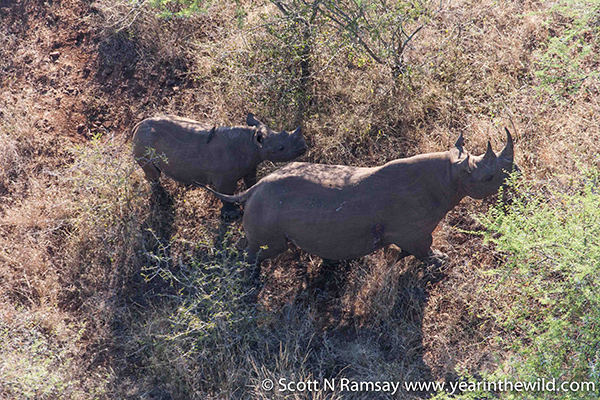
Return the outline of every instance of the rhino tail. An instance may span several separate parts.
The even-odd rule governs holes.
[[[194,185],[205,189],[210,192],[214,195],[219,199],[225,202],[234,203],[245,203],[250,197],[251,193],[250,189],[243,192],[237,195],[228,195],[218,192],[206,185],[198,182],[194,181]]]

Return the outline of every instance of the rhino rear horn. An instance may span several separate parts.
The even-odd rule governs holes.
[[[507,143],[505,147],[502,151],[500,155],[502,158],[512,161],[514,157],[514,153],[513,140],[511,135],[508,129],[506,127],[505,129],[507,136]]]
[[[464,145],[464,140],[462,132],[455,143],[455,147],[459,148],[460,150]]]
[[[490,141],[488,141],[487,148],[486,152],[483,158],[483,160],[490,161],[495,160],[497,156],[496,155],[493,150]]]
[[[246,124],[249,126],[258,126],[263,124],[258,120],[256,119],[252,113],[248,113],[246,121]]]
[[[472,171],[471,156],[468,152],[462,161],[459,162],[459,165],[464,172],[471,175]]]

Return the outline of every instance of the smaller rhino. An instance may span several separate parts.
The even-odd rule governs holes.
[[[429,259],[432,255],[432,233],[440,221],[466,196],[481,199],[496,193],[512,170],[517,168],[513,161],[513,140],[507,129],[507,144],[501,152],[495,154],[489,142],[485,155],[473,156],[464,149],[462,134],[453,148],[447,152],[429,153],[392,161],[379,167],[363,168],[350,166],[303,163],[291,163],[260,180],[254,187],[234,197],[215,193],[222,201],[245,203],[243,224],[248,243],[249,258],[258,268],[264,259],[273,257],[285,251],[290,241],[305,251],[326,259],[339,260],[358,258],[391,244],[401,247],[403,256],[412,255],[420,259]]]
[[[196,182],[213,185],[218,191],[227,194],[233,194],[239,180],[243,178],[248,189],[256,183],[257,166],[264,160],[279,162],[289,161],[305,153],[308,147],[302,136],[300,126],[291,135],[284,130],[276,133],[249,113],[247,117],[247,127],[217,127],[177,116],[162,116],[145,119],[133,128],[133,154],[149,181],[157,184],[162,173],[178,182],[190,185]],[[224,201],[221,210],[221,216],[229,216],[236,213],[235,205]]]

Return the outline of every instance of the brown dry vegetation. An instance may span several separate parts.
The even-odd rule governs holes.
[[[164,179],[165,196],[154,198],[129,153],[130,128],[143,118],[167,112],[224,125],[240,125],[249,110],[277,129],[290,129],[300,122],[310,145],[305,161],[373,166],[399,157],[448,149],[462,131],[473,154],[483,153],[488,138],[497,150],[503,145],[502,126],[509,126],[516,136],[516,159],[528,180],[575,176],[579,165],[596,165],[600,148],[598,64],[598,32],[593,30],[583,40],[592,47],[592,55],[582,56],[580,88],[571,91],[567,84],[545,82],[539,74],[541,57],[552,39],[563,35],[574,20],[551,9],[551,3],[534,1],[449,0],[412,42],[404,58],[410,69],[398,77],[348,43],[338,48],[330,44],[339,38],[334,32],[315,32],[309,85],[302,81],[292,35],[287,44],[267,32],[268,25],[283,34],[286,27],[272,3],[252,0],[209,2],[206,11],[183,18],[163,19],[147,4],[116,0],[0,1],[0,371],[0,394],[8,398],[284,398],[260,389],[261,379],[345,377],[366,380],[451,380],[465,372],[475,375],[494,370],[508,354],[500,339],[510,336],[485,312],[511,300],[512,292],[498,289],[493,278],[483,272],[502,264],[502,256],[473,232],[484,229],[475,217],[494,202],[465,199],[440,225],[434,234],[434,247],[449,255],[441,270],[432,270],[411,257],[396,263],[393,249],[333,267],[294,248],[266,265],[257,306],[238,300],[235,249],[244,248],[240,222],[224,223],[218,218],[218,203],[207,194]],[[213,264],[226,266],[220,280],[210,282]],[[338,398],[373,398],[373,394],[361,393]],[[424,393],[401,393],[399,398],[420,398]],[[262,168],[263,175],[277,167],[269,163]],[[299,393],[289,398],[313,398],[309,393]],[[337,398],[322,392],[314,398]]]

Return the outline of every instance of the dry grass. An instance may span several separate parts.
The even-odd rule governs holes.
[[[335,32],[314,29],[309,87],[299,77],[298,38],[269,1],[210,2],[206,11],[186,18],[160,19],[147,2],[100,1],[92,5],[72,0],[61,6],[29,2],[0,9],[7,22],[0,30],[0,318],[1,343],[0,395],[15,398],[372,398],[370,394],[268,393],[257,387],[264,378],[319,379],[342,376],[360,380],[454,380],[463,372],[478,374],[493,371],[502,361],[504,332],[486,312],[515,294],[498,287],[487,272],[504,260],[474,232],[483,229],[474,217],[495,200],[464,200],[436,229],[434,247],[448,253],[449,259],[439,271],[427,268],[411,258],[396,263],[394,248],[334,267],[295,249],[265,265],[265,286],[256,305],[242,302],[238,272],[244,240],[239,221],[227,225],[218,219],[218,203],[205,193],[165,180],[163,196],[154,196],[128,152],[129,128],[146,116],[171,113],[225,125],[240,125],[250,110],[277,129],[292,129],[300,121],[311,146],[305,161],[372,166],[400,157],[449,148],[462,131],[473,154],[483,153],[488,139],[497,150],[503,145],[502,126],[510,127],[516,138],[516,157],[526,179],[544,181],[558,174],[565,182],[583,166],[597,165],[600,148],[598,79],[592,72],[599,62],[592,55],[581,60],[582,69],[591,75],[573,92],[543,82],[536,72],[552,38],[563,36],[573,21],[541,2],[453,0],[414,38],[405,56],[411,72],[399,77],[361,55],[358,49]],[[590,29],[586,40],[598,54],[597,32]],[[30,32],[16,22],[28,13]],[[425,398],[423,393],[400,393],[399,398]],[[265,174],[278,166],[268,163],[259,172]],[[49,57],[58,48],[58,61]]]

